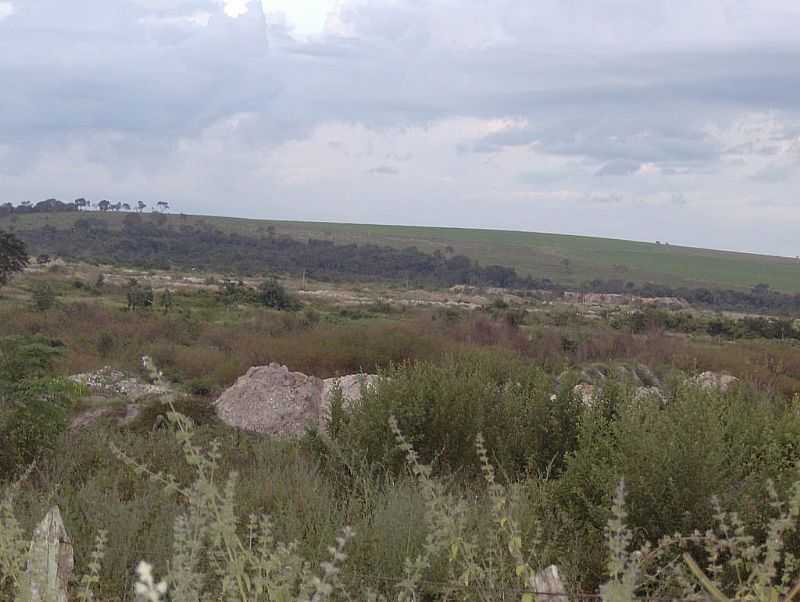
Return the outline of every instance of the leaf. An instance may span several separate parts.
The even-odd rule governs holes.
[[[718,602],[729,602],[728,598],[721,592],[705,574],[702,570],[688,553],[683,554],[684,560],[691,571],[710,595]]]

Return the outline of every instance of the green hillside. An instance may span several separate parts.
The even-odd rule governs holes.
[[[271,225],[276,233],[302,239],[313,238],[332,240],[338,243],[368,243],[398,247],[415,246],[426,253],[452,246],[453,252],[464,254],[486,264],[492,263],[514,267],[520,274],[551,278],[558,282],[576,284],[597,278],[643,282],[648,281],[674,286],[748,289],[757,283],[768,283],[774,290],[800,294],[800,261],[788,258],[591,237],[491,230],[258,220],[223,217],[168,215],[168,224],[176,226],[205,222],[223,231],[256,236],[265,235]],[[48,224],[57,228],[69,227],[80,217],[90,217],[107,221],[111,227],[121,227],[125,213],[62,213],[18,215],[13,223],[9,217],[0,219],[0,228],[28,229]]]

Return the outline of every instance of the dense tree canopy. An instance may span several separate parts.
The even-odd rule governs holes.
[[[0,285],[5,285],[13,274],[22,270],[28,265],[28,255],[26,249],[25,244],[13,234],[0,230]]]
[[[35,252],[89,261],[132,265],[149,268],[177,268],[219,271],[227,274],[250,275],[277,273],[303,274],[318,280],[387,280],[412,285],[450,286],[460,284],[493,287],[551,291],[556,294],[577,288],[554,282],[550,279],[519,275],[513,268],[497,265],[484,266],[466,256],[440,252],[424,253],[414,247],[402,249],[369,244],[337,244],[329,240],[299,240],[279,235],[269,229],[259,237],[223,232],[209,224],[173,226],[167,225],[166,216],[158,213],[146,218],[136,213],[125,215],[123,230],[112,230],[105,221],[89,218],[77,220],[71,230],[60,230],[48,225],[17,233]],[[751,290],[674,287],[652,283],[594,279],[576,287],[583,292],[615,293],[647,297],[679,297],[694,305],[739,311],[800,314],[800,295],[774,291],[764,284],[754,284]]]

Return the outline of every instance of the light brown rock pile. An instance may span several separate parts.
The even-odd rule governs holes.
[[[362,386],[373,386],[377,377],[373,375],[358,374],[324,380],[298,372],[291,372],[287,367],[274,363],[251,368],[220,396],[215,403],[217,414],[221,420],[230,426],[248,431],[276,435],[294,435],[303,433],[307,427],[319,427],[323,425],[329,411],[332,392],[340,388],[346,401],[355,401],[361,397]]]

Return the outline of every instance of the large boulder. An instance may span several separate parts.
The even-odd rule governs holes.
[[[228,425],[248,431],[276,435],[293,435],[302,433],[309,426],[318,426],[320,419],[324,388],[324,383],[321,379],[296,372],[291,372],[287,367],[273,363],[267,366],[252,367],[218,398],[215,404],[218,417]]]

